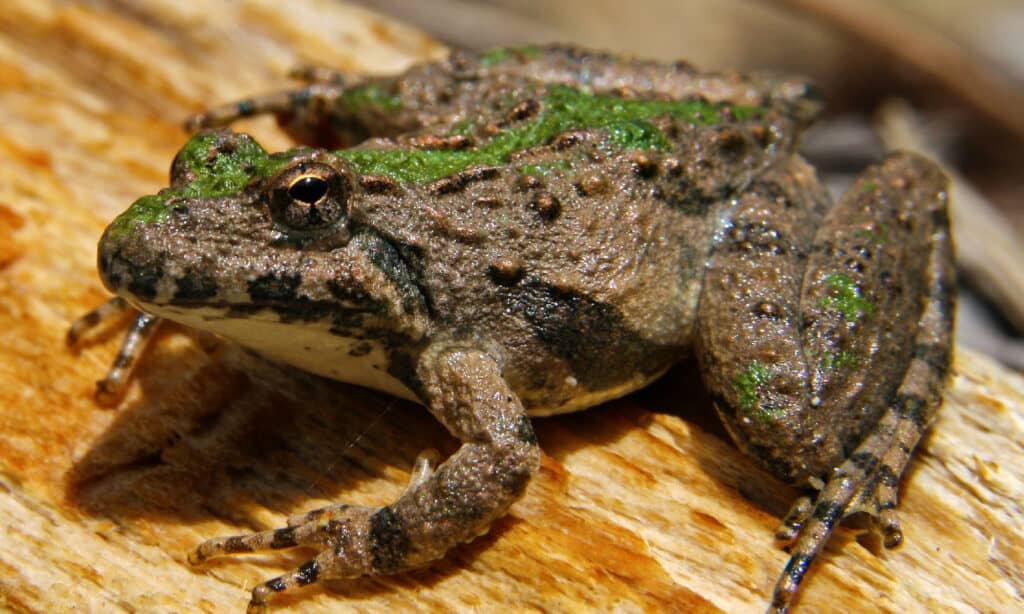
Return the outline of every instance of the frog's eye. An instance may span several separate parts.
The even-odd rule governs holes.
[[[288,195],[294,200],[306,203],[310,205],[314,205],[327,194],[328,188],[328,183],[323,178],[313,175],[305,175],[298,178],[292,182],[288,189]]]
[[[317,162],[305,162],[282,172],[274,181],[270,197],[270,213],[277,224],[291,230],[313,232],[331,227],[346,216],[348,199],[351,189],[346,177],[336,169],[326,164]]]

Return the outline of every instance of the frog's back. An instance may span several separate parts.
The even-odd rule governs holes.
[[[407,175],[401,190],[378,200],[373,212],[414,264],[432,312],[433,334],[473,338],[502,356],[509,381],[534,413],[568,412],[642,387],[685,353],[692,332],[706,254],[728,201],[775,160],[790,155],[796,135],[818,107],[800,83],[737,75],[701,75],[685,65],[618,60],[610,56],[554,47],[496,51],[482,56],[455,55],[445,62],[419,67],[396,79],[394,89],[405,105],[422,110],[418,130],[387,141],[368,141],[350,154],[357,161],[409,150],[401,162]]]

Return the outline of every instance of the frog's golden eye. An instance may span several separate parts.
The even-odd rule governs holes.
[[[320,162],[304,162],[286,170],[274,180],[269,203],[271,216],[280,227],[303,232],[314,232],[332,227],[337,222],[344,219],[347,213],[347,203],[351,190],[350,185],[343,174],[331,166]]]

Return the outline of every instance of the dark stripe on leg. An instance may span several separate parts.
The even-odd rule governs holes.
[[[409,550],[410,544],[404,524],[401,519],[388,507],[383,507],[370,518],[370,546],[373,556],[373,564],[376,571],[380,573],[391,573],[401,568],[404,560]]]

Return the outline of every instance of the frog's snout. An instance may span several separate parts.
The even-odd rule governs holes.
[[[159,293],[160,282],[165,278],[162,264],[154,259],[129,257],[125,254],[125,245],[123,241],[110,237],[112,231],[108,228],[100,242],[97,264],[101,280],[107,289],[116,295],[148,302],[155,300]]]

